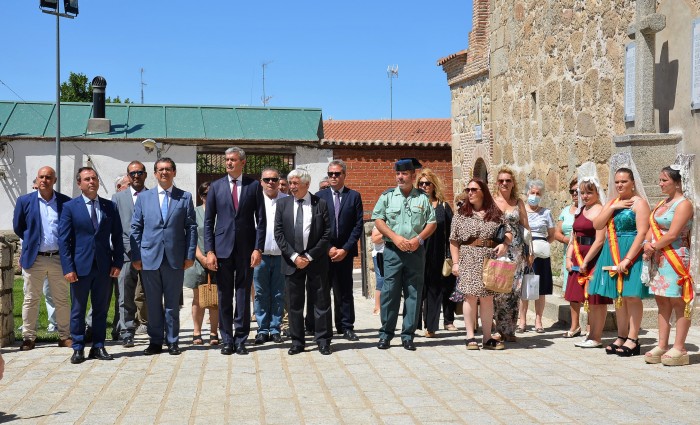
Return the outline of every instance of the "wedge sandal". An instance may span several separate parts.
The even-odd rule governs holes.
[[[688,352],[684,353],[674,348],[672,348],[665,353],[665,354],[661,356],[661,363],[666,366],[681,366],[689,364],[689,357]]]
[[[662,356],[670,350],[666,349],[663,349],[657,346],[651,350],[645,353],[644,359],[647,364],[656,364],[661,363]]]

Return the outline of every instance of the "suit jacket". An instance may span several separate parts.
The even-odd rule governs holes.
[[[328,255],[330,235],[330,221],[326,202],[315,195],[311,195],[312,222],[306,250],[294,246],[294,212],[296,197],[288,196],[277,201],[274,231],[275,239],[282,253],[283,260],[282,271],[285,275],[291,275],[297,270],[296,265],[291,260],[291,256],[296,253],[308,253],[313,259],[307,268],[315,272],[328,272]]]
[[[348,256],[353,257],[358,256],[358,250],[357,243],[363,232],[363,206],[360,193],[354,190],[344,187],[341,193],[341,197],[338,220],[338,229],[336,233],[336,224],[334,199],[333,190],[329,188],[319,191],[316,195],[320,198],[326,201],[329,213],[331,233],[330,240],[330,245],[334,247],[343,249],[348,252]]]
[[[62,213],[59,220],[59,247],[62,267],[64,275],[75,271],[78,276],[86,276],[91,272],[94,262],[99,272],[109,274],[111,267],[121,268],[123,264],[124,249],[121,240],[122,229],[119,214],[112,202],[98,196],[99,207],[102,214],[97,231],[95,231],[83,197],[81,194],[64,204]]]
[[[194,260],[197,241],[197,231],[196,218],[191,194],[173,186],[170,197],[168,211],[165,222],[162,218],[159,197],[159,185],[149,190],[142,191],[137,198],[131,223],[131,233],[130,240],[132,261],[141,261],[144,270],[159,270],[165,256],[170,267],[174,269],[182,269],[185,259]]]
[[[130,261],[131,246],[130,242],[131,228],[131,224],[134,208],[134,202],[131,190],[130,188],[116,193],[112,196],[112,202],[115,204],[120,216],[123,231],[122,238],[124,249],[124,261]],[[148,189],[144,189],[143,192]]]
[[[205,213],[204,230],[204,243],[205,253],[213,250],[218,258],[227,258],[231,256],[235,246],[240,254],[249,256],[254,249],[264,250],[266,227],[266,216],[262,188],[259,181],[243,176],[242,178],[239,199],[239,208],[234,214],[232,195],[229,182],[229,176],[227,175],[222,178],[214,181],[209,188]]]
[[[31,268],[36,259],[40,247],[42,226],[41,221],[41,216],[39,204],[39,193],[36,191],[31,193],[20,196],[17,201],[14,211],[13,222],[13,228],[15,233],[22,241],[22,249],[20,259],[20,264],[22,268],[27,269]],[[55,191],[58,215],[60,219],[64,203],[70,201],[70,197]]]

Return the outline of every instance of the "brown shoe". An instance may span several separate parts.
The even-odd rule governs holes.
[[[35,342],[31,340],[27,339],[25,339],[22,344],[20,348],[20,351],[27,351],[31,350],[35,348]]]
[[[435,336],[435,332],[431,332],[427,330],[425,330],[424,333],[424,337],[427,338],[434,338]]]
[[[73,342],[71,338],[68,338],[64,339],[60,339],[58,342],[58,347],[72,348],[72,342]]]

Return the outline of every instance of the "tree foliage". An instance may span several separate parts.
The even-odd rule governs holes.
[[[60,95],[61,102],[92,102],[93,88],[86,75],[82,73],[78,73],[70,72],[68,80],[61,84]],[[131,102],[129,98],[122,100],[118,95],[114,98],[108,97],[106,99],[106,103],[123,103],[127,104]]]

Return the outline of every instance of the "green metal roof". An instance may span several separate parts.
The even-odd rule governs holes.
[[[323,138],[322,109],[306,108],[255,107],[231,106],[106,104],[106,117],[112,121],[110,133],[87,134],[87,123],[92,114],[92,103],[61,103],[61,137],[96,139],[157,139],[259,141],[286,141],[317,142]],[[35,137],[53,137],[55,133],[55,102],[22,102],[0,101],[0,138]]]

